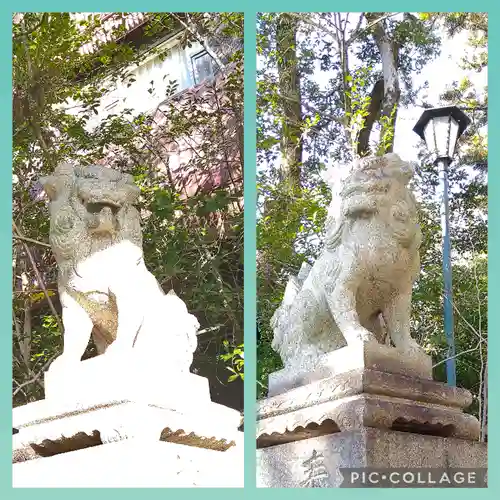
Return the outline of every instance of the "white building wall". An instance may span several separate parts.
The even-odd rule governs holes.
[[[129,66],[127,72],[135,81],[131,84],[121,81],[107,84],[111,90],[104,96],[98,109],[98,113],[91,116],[86,127],[89,131],[94,129],[97,125],[111,114],[117,115],[127,109],[131,109],[133,115],[146,112],[154,111],[159,104],[166,99],[166,90],[170,81],[177,81],[177,93],[194,86],[199,83],[194,75],[192,57],[204,52],[203,47],[198,43],[193,43],[191,47],[182,48],[180,44],[180,34],[163,42],[157,46],[157,50],[161,53],[167,49],[167,55],[154,54],[142,60],[140,65]],[[74,101],[67,104],[71,112],[77,114],[82,112],[82,108],[74,107],[78,104]]]

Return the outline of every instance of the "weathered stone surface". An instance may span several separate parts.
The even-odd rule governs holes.
[[[412,369],[422,370],[423,363],[398,365],[398,357],[393,357],[395,349],[383,346],[366,345],[362,348],[348,347],[325,356],[334,358],[331,370],[317,371],[301,379],[291,378],[299,386],[258,402],[257,417],[258,477],[262,487],[337,487],[342,482],[338,467],[389,467],[382,457],[393,450],[387,450],[388,442],[367,443],[364,436],[382,440],[387,439],[392,443],[397,436],[409,436],[395,441],[405,447],[404,440],[420,443],[419,438],[432,437],[443,440],[454,438],[453,453],[461,453],[462,448],[467,450],[478,441],[480,424],[476,418],[463,412],[472,402],[471,394],[466,390],[445,385],[427,378],[408,376]],[[312,481],[309,473],[304,476],[303,467],[315,464],[317,474]],[[323,451],[314,446],[318,439],[330,440]],[[477,465],[461,462],[462,466],[476,468],[484,466],[480,460]],[[402,457],[406,453],[414,453],[410,447],[398,450]],[[388,366],[392,373],[373,369]],[[330,472],[326,473],[324,461],[330,463]],[[320,379],[301,386],[306,379]],[[308,479],[292,479],[301,474]],[[327,373],[335,373],[327,378],[320,378]],[[300,457],[294,455],[295,449],[300,451]],[[286,457],[289,449],[293,456]],[[398,462],[391,467],[403,466]],[[371,358],[367,353],[377,353]]]
[[[102,487],[121,488],[139,488],[234,487],[243,487],[243,456],[241,447],[236,447],[224,452],[186,446],[169,442],[145,442],[140,440],[131,439],[94,447],[41,459],[14,464],[13,469],[13,487],[98,488]]]
[[[474,440],[478,440],[480,424],[476,418],[463,412],[473,401],[469,391],[424,378],[417,378],[398,373],[391,373],[366,367],[390,366],[395,372],[403,371],[412,365],[398,365],[395,357],[393,361],[383,353],[393,354],[395,349],[383,346],[366,346],[348,347],[330,354],[325,357],[338,357],[339,362],[330,363],[336,370],[359,365],[363,367],[338,373],[259,401],[257,408],[257,445],[262,447],[309,438],[315,436],[368,427],[396,430]],[[366,354],[376,352],[373,358]]]
[[[156,364],[137,364],[137,360],[130,352],[128,356],[112,357],[101,356],[83,361],[74,367],[67,367],[67,372],[46,373],[45,385],[49,395],[47,399],[13,409],[13,424],[20,432],[13,435],[14,449],[14,459],[21,459],[26,453],[35,459],[29,450],[34,450],[37,456],[49,456],[116,441],[135,438],[153,442],[162,440],[211,449],[222,450],[232,448],[239,439],[240,413],[234,410],[211,402],[207,379],[188,373],[179,373],[167,366]]]
[[[212,402],[207,379],[189,373],[199,324],[181,299],[173,293],[165,294],[145,265],[142,252],[139,216],[133,205],[139,193],[130,176],[100,166],[80,167],[64,164],[41,182],[50,199],[51,225],[50,240],[59,268],[59,283],[64,325],[64,352],[50,367],[45,376],[45,400],[13,409],[13,426],[20,431],[13,435],[14,486],[89,487],[131,487],[242,486],[243,464],[242,459],[243,445],[239,412]],[[81,362],[81,357],[92,333],[101,356]]]
[[[159,441],[168,441],[195,447],[224,451],[241,444],[241,433],[237,431],[239,423],[239,412],[211,402],[199,403],[194,411],[180,410],[126,400],[95,401],[93,405],[70,406],[62,403],[54,404],[47,400],[35,404],[31,409],[29,405],[23,406],[19,416],[14,409],[13,420],[21,431],[13,437],[13,461],[50,456],[127,439],[138,439],[152,443]],[[29,449],[34,450],[36,457],[31,453]]]
[[[424,379],[420,379],[369,369],[359,368],[311,383],[272,397],[261,400],[257,403],[257,419],[261,420],[278,415],[298,410],[331,401],[362,394],[386,396],[409,400],[408,404],[413,401],[446,406],[458,410],[468,408],[472,402],[472,397],[469,391],[460,388],[448,386],[442,383]]]
[[[392,347],[374,343],[358,343],[318,357],[307,369],[299,370],[293,366],[270,374],[268,396],[274,396],[321,379],[329,378],[343,373],[358,369],[368,369],[432,380],[432,361],[431,357],[422,352],[415,352],[411,357],[407,356],[399,350]]]
[[[109,168],[95,165],[82,167],[61,163],[51,176],[40,180],[50,200],[50,241],[59,269],[59,294],[63,310],[64,336],[64,353],[49,367],[52,372],[63,365],[74,366],[79,363],[92,333],[99,352],[108,355],[124,352],[133,348],[138,356],[147,357],[150,362],[160,362],[185,372],[189,371],[197,341],[196,335],[199,325],[195,317],[189,314],[185,304],[174,294],[165,294],[154,277],[146,268],[143,257],[139,214],[134,205],[139,197],[139,188],[134,185],[132,177]]]
[[[257,426],[258,446],[262,447],[306,438],[308,427],[312,427],[316,435],[318,426],[328,421],[328,428],[321,434],[370,427],[387,429],[406,430],[417,433],[454,437],[471,440],[477,440],[479,436],[479,422],[475,417],[444,406],[376,395],[361,394],[319,404],[258,421]]]
[[[356,468],[361,467],[384,468],[413,468],[417,467],[440,468],[487,468],[487,446],[483,443],[433,436],[426,436],[412,433],[366,428],[331,434],[269,447],[257,450],[257,487],[297,488],[306,487],[339,487],[343,478],[338,468]]]
[[[386,343],[390,340],[408,358],[420,355],[421,349],[410,335],[410,316],[412,287],[418,275],[420,266],[418,250],[421,242],[415,199],[407,186],[413,175],[413,168],[393,153],[380,157],[365,158],[354,162],[347,177],[341,182],[337,180],[331,183],[332,188],[340,188],[337,193],[333,193],[326,230],[325,248],[312,267],[305,265],[297,277],[292,277],[287,287],[283,302],[272,318],[274,332],[273,347],[280,355],[286,368],[296,372],[310,371],[315,365],[319,356],[346,346],[364,342]]]
[[[272,318],[274,334],[273,347],[281,356],[285,368],[269,376],[269,397],[259,402],[257,415],[258,485],[266,487],[338,487],[342,479],[339,467],[459,467],[480,468],[486,466],[486,447],[478,443],[480,425],[476,418],[463,412],[472,402],[470,392],[432,381],[432,361],[410,336],[411,291],[419,271],[420,230],[417,223],[415,199],[407,186],[413,175],[412,168],[396,155],[356,160],[344,180],[330,183],[339,190],[333,193],[323,251],[312,267],[306,264],[289,280],[282,303]]]

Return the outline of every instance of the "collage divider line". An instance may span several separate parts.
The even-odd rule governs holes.
[[[245,489],[255,488],[256,482],[255,468],[256,458],[255,422],[256,394],[256,119],[256,13],[249,13],[245,8],[244,33],[244,146],[244,303],[245,378],[244,389],[244,431]]]

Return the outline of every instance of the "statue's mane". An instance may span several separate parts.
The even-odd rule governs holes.
[[[142,236],[140,228],[140,215],[134,205],[140,189],[134,184],[133,176],[102,165],[87,165],[83,166],[66,163],[62,163],[57,166],[52,174],[46,177],[42,177],[40,181],[51,202],[51,229],[49,237],[51,245],[59,266],[73,268],[76,261],[84,258],[121,240],[129,240],[142,248]],[[89,229],[89,223],[96,214],[80,199],[79,192],[82,188],[96,194],[95,198],[98,205],[103,188],[120,195],[122,205],[116,216],[118,222],[115,235],[105,238],[95,236]]]
[[[338,196],[336,200],[332,199],[331,208],[336,204],[336,212],[331,211],[325,226],[325,247],[331,251],[336,249],[342,242],[345,227],[349,219],[346,213],[346,206],[348,201],[354,199],[363,200],[362,205],[371,211],[376,212],[388,198],[388,193],[395,184],[399,184],[405,188],[413,177],[414,171],[410,164],[401,160],[398,155],[393,154],[382,157],[374,157],[359,159],[353,162],[349,173],[342,183],[340,190],[338,185],[332,186],[333,196]],[[416,206],[415,198],[409,189],[405,189],[405,196],[406,200],[396,200],[394,207],[401,201],[405,201],[412,208]],[[407,231],[394,234],[395,239],[403,241],[408,239]]]

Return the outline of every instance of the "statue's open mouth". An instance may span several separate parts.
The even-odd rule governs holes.
[[[110,199],[104,199],[106,200],[92,201],[87,201],[85,204],[86,210],[90,213],[96,214],[101,212],[105,208],[110,208],[114,214],[120,208],[120,204]]]
[[[111,199],[107,198],[100,198],[98,202],[91,199],[84,202],[85,207],[87,214],[87,226],[92,233],[106,234],[107,233],[112,234],[116,232],[117,218],[118,212],[122,205]]]

